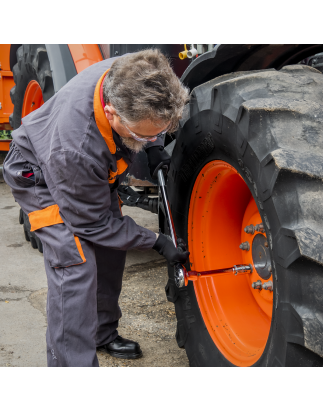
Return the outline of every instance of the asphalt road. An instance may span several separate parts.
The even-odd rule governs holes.
[[[47,283],[42,254],[32,248],[25,240],[22,227],[18,221],[19,206],[14,200],[8,186],[4,183],[0,169],[0,328],[0,367],[46,366],[46,345],[45,340]],[[98,351],[100,366],[111,367],[123,367],[160,366],[183,367],[188,366],[188,361],[184,350],[178,348],[175,338],[176,320],[173,304],[167,301],[164,290],[167,280],[167,271],[164,259],[155,251],[141,252],[133,250],[128,252],[120,302],[123,315],[120,321],[119,330],[121,336],[139,341],[143,352],[143,358],[136,360],[120,360]],[[158,232],[157,216],[142,210],[123,206],[123,213],[132,216],[137,223]]]

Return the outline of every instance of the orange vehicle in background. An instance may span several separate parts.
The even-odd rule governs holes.
[[[16,62],[17,58],[15,54],[21,45],[2,44],[0,47],[0,130],[12,130],[13,128],[10,122],[10,117],[14,110],[14,106],[9,92],[14,88],[15,84],[12,69]],[[75,75],[89,66],[104,59],[98,45],[68,45],[75,67]],[[36,79],[30,81],[26,89],[21,114],[21,118],[40,107],[44,102],[43,94],[41,86]],[[0,140],[0,151],[9,151],[10,139],[6,140]],[[47,54],[46,48],[38,55]],[[65,79],[69,80],[70,78]]]
[[[13,74],[10,67],[10,52],[11,44],[5,45],[0,45],[0,130],[13,130],[9,123],[9,117],[13,111],[13,106],[12,102],[10,98],[10,91],[14,86]],[[10,140],[0,140],[0,151],[8,151],[9,149]]]

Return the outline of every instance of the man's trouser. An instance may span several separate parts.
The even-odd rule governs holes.
[[[98,366],[96,347],[107,343],[115,339],[118,334],[116,330],[121,316],[121,312],[118,301],[121,290],[123,272],[125,263],[126,251],[115,250],[95,245],[88,241],[79,238],[86,262],[76,265],[58,264],[63,261],[67,261],[72,254],[71,248],[76,248],[73,235],[68,232],[64,224],[59,224],[36,231],[36,233],[43,242],[45,267],[48,281],[47,316],[48,320],[47,338],[47,357],[49,366]],[[21,171],[30,168],[28,164],[17,148],[11,150],[5,161],[4,168],[4,179],[10,186],[15,199],[27,214],[35,210],[35,206],[45,208],[52,202],[51,196],[45,184],[38,184],[22,177]],[[115,217],[121,216],[116,191],[110,209]],[[55,258],[59,263],[52,263]]]
[[[81,240],[83,250],[86,257],[86,263],[63,268],[51,268],[44,254],[45,267],[48,281],[47,311],[48,327],[46,336],[47,344],[47,354],[48,366],[99,366],[96,354],[96,347],[107,343],[115,339],[118,334],[116,330],[121,316],[121,311],[117,301],[121,292],[122,276],[125,262],[126,252],[97,246],[87,241]]]

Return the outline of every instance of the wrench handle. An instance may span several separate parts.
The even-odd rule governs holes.
[[[167,221],[171,237],[175,247],[177,248],[177,239],[174,225],[172,217],[169,206],[163,173],[161,169],[159,169],[157,175],[160,188],[162,196],[162,199],[167,219]],[[182,288],[186,285],[188,281],[185,267],[178,263],[174,267],[174,277],[175,283],[178,288]]]
[[[161,169],[159,169],[157,175],[159,184],[161,191],[163,203],[167,219],[167,221],[172,241],[177,249],[177,243],[176,238],[177,240],[175,229],[170,210],[166,191],[166,186],[164,177],[163,173]]]

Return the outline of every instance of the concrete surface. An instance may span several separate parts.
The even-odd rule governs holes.
[[[4,182],[0,168],[0,335],[0,367],[46,366],[46,343],[45,345],[47,283],[42,254],[32,248],[25,240],[22,227],[18,221],[19,206],[14,200],[8,187]],[[128,252],[120,304],[123,314],[119,328],[120,335],[138,341],[145,355],[139,360],[119,360],[101,352],[97,353],[101,366],[188,366],[188,361],[184,350],[178,348],[175,338],[176,320],[173,304],[167,301],[164,290],[167,280],[167,271],[164,259],[155,251],[141,252],[132,250]],[[123,206],[123,213],[132,216],[137,223],[154,231],[158,231],[157,215],[138,209]]]

